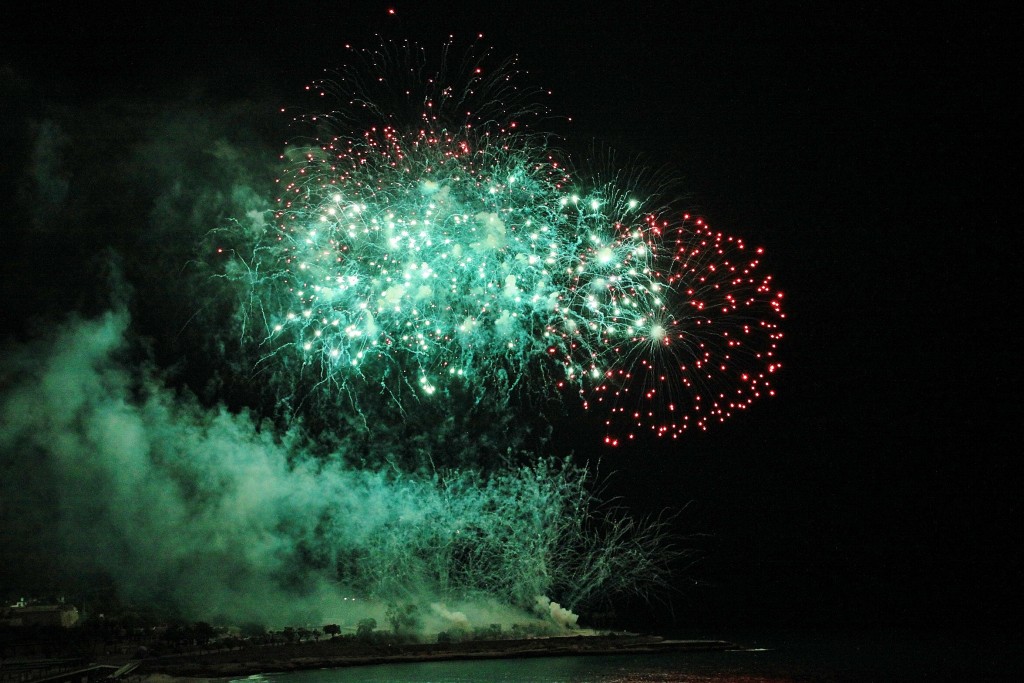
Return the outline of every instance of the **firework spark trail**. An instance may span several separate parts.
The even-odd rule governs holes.
[[[500,409],[515,395],[578,394],[586,407],[606,410],[607,444],[615,445],[645,429],[669,438],[725,419],[773,391],[782,297],[769,276],[759,274],[762,249],[748,250],[743,241],[712,230],[701,220],[664,211],[660,201],[618,181],[580,177],[523,121],[538,111],[515,106],[514,72],[501,68],[486,72],[483,58],[465,58],[463,72],[427,74],[425,58],[398,60],[387,50],[361,53],[363,61],[335,82],[319,81],[311,91],[349,100],[346,108],[304,118],[320,127],[321,135],[309,144],[288,148],[274,225],[245,258],[254,308],[266,325],[259,342],[266,364],[288,353],[320,377],[322,391],[347,391],[356,397],[368,387],[382,387],[400,405],[407,400],[436,400],[457,389]]]

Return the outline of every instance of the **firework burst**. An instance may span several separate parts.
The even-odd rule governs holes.
[[[710,228],[701,220],[667,211],[663,199],[638,192],[636,185],[578,174],[533,126],[546,112],[523,103],[538,93],[518,89],[510,62],[490,69],[486,57],[470,51],[460,68],[429,70],[423,51],[409,47],[357,52],[354,67],[308,87],[317,96],[343,104],[332,111],[298,117],[318,130],[316,137],[286,150],[274,223],[243,260],[252,313],[260,323],[255,340],[267,365],[284,356],[302,359],[295,367],[316,377],[319,391],[350,393],[356,399],[368,386],[381,389],[398,405],[468,393],[476,403],[502,410],[515,396],[578,395],[586,408],[605,411],[610,446],[648,429],[658,436],[677,437],[689,428],[705,429],[773,393],[770,377],[780,367],[774,353],[781,337],[782,295],[759,269],[762,251]]]

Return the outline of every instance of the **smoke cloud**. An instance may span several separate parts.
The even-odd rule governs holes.
[[[112,311],[96,319],[73,319],[39,339],[5,349],[3,402],[0,406],[0,446],[9,462],[32,462],[34,467],[9,467],[3,486],[37,507],[47,505],[45,524],[67,572],[112,576],[126,599],[146,601],[158,596],[190,615],[277,624],[334,622],[351,625],[368,616],[382,619],[386,602],[428,603],[447,593],[463,598],[458,610],[435,601],[425,626],[467,630],[471,624],[528,622],[527,612],[511,608],[517,596],[498,593],[505,606],[476,586],[441,577],[461,565],[453,554],[470,551],[458,539],[464,532],[486,548],[496,534],[511,545],[486,560],[498,563],[507,583],[527,591],[543,586],[541,574],[554,565],[525,546],[521,558],[512,546],[543,528],[494,530],[501,520],[490,509],[518,490],[524,507],[534,503],[522,497],[526,482],[508,478],[477,489],[475,480],[455,474],[443,481],[349,468],[338,459],[314,458],[302,449],[302,436],[259,424],[250,413],[203,408],[194,397],[165,388],[152,369],[126,368],[128,316]],[[567,625],[556,604],[551,604],[551,624]],[[358,565],[339,570],[348,558],[358,558]],[[528,562],[514,574],[508,562]]]
[[[11,468],[4,486],[40,493],[31,504],[52,505],[47,522],[66,571],[91,574],[98,570],[115,577],[126,599],[144,599],[160,595],[192,615],[226,615],[267,622],[300,619],[303,624],[316,612],[336,613],[345,595],[316,576],[294,576],[299,541],[311,535],[329,505],[367,506],[377,481],[347,481],[340,472],[324,478],[309,463],[289,465],[286,441],[255,425],[248,415],[201,409],[193,399],[176,397],[145,372],[130,372],[116,358],[125,352],[126,314],[110,313],[93,320],[73,320],[39,341],[5,350],[1,443],[5,456],[35,462],[33,469]],[[268,586],[285,586],[289,581],[303,590],[266,592]],[[346,498],[327,501],[341,487],[350,490]]]

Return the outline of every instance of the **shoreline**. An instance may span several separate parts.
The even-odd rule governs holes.
[[[627,654],[645,654],[667,652],[726,650],[741,649],[735,643],[719,640],[667,640],[659,636],[619,635],[576,635],[510,640],[485,640],[454,643],[356,643],[337,640],[185,655],[174,655],[142,660],[133,674],[142,677],[143,683],[168,683],[174,681],[226,679],[305,670],[422,662]]]

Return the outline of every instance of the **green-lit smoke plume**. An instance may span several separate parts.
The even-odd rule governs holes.
[[[478,615],[477,623],[513,623],[542,595],[556,595],[572,606],[594,603],[594,592],[630,586],[654,551],[657,534],[614,515],[599,516],[584,473],[567,462],[543,461],[485,477],[466,469],[427,477],[396,472],[351,469],[338,458],[310,458],[301,433],[279,433],[249,415],[202,408],[195,400],[168,390],[150,371],[124,367],[126,315],[109,314],[95,320],[71,321],[30,346],[7,348],[0,448],[34,463],[33,469],[7,471],[5,479],[17,501],[40,514],[41,544],[61,548],[68,571],[116,575],[125,597],[144,601],[157,596],[190,614],[278,623],[310,623],[324,618],[351,625],[364,616],[381,617],[383,604],[436,605],[425,627],[452,628],[440,617],[444,610]],[[42,511],[28,493],[52,495],[60,503],[56,510]]]

